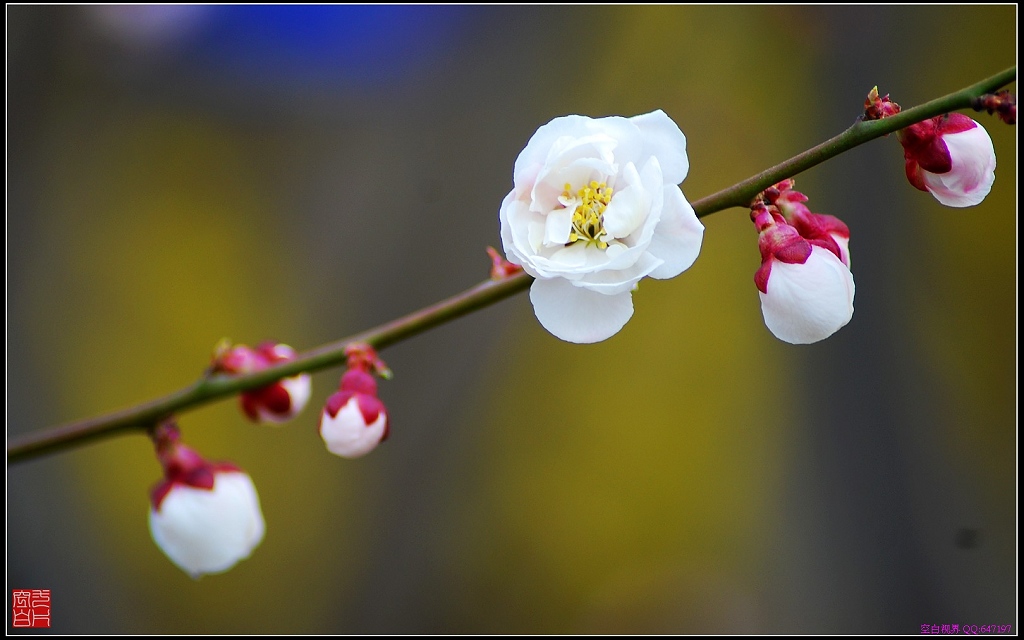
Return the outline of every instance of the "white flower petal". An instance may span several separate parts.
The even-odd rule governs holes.
[[[605,257],[600,269],[614,271],[628,269],[646,254],[649,241],[643,242],[645,236],[641,235],[639,241],[630,236],[622,242],[613,239],[609,244],[609,248],[604,252]],[[632,247],[628,243],[636,243]]]
[[[638,177],[636,182],[619,191],[615,192],[603,215],[604,226],[610,238],[626,238],[643,225],[650,210],[651,202],[650,194],[646,190]],[[634,167],[631,163],[628,167]]]
[[[517,173],[514,182],[514,187],[511,195],[518,199],[529,201],[538,175],[544,167],[541,163],[533,163],[523,169],[522,173]]]
[[[593,291],[608,295],[631,291],[641,279],[647,276],[661,265],[662,261],[652,256],[648,253],[644,253],[637,262],[625,269],[619,270],[602,270],[587,274],[577,281],[577,285]]]
[[[645,151],[659,159],[666,183],[678,185],[684,180],[688,172],[688,159],[686,153],[686,138],[677,125],[661,110],[657,110],[650,113],[636,116],[629,119],[641,132],[645,145]]]
[[[603,182],[614,177],[618,172],[618,166],[615,162],[596,158],[580,158],[567,165],[557,173],[563,187],[566,182],[574,185],[581,186],[588,184],[592,181]]]
[[[759,292],[763,316],[767,327],[779,339],[794,344],[807,344],[817,342],[830,336],[852,319],[855,288],[851,272],[830,250],[814,245],[810,256],[804,264],[792,264],[773,261],[766,293]]]
[[[663,264],[650,274],[652,278],[663,279],[675,277],[691,266],[699,254],[702,243],[704,227],[696,216],[692,207],[685,199],[678,186],[668,185],[664,187],[664,202],[660,220],[656,231],[648,247],[649,254],[662,260]]]
[[[566,184],[570,184],[575,189],[592,181],[604,182],[618,170],[614,164],[595,159],[584,158],[567,165],[562,165],[542,173],[538,178],[532,197],[531,210],[535,210],[541,213],[545,213],[555,208],[561,201]]]
[[[593,267],[595,261],[603,262],[604,254],[595,248],[578,243],[559,248],[551,257],[550,262],[561,270],[568,273],[575,271],[581,272]]]
[[[588,125],[590,118],[578,115],[569,115],[554,119],[538,129],[530,139],[524,149],[517,158],[514,169],[514,182],[517,187],[526,187],[532,177],[536,177],[539,167],[543,167],[553,145],[559,138],[567,135],[583,137],[592,133]],[[526,191],[533,189],[531,184]]]
[[[565,279],[537,279],[531,287],[530,295],[538,320],[547,330],[560,339],[576,343],[593,343],[607,339],[619,331],[632,316],[633,308],[630,292],[606,295],[575,286]]]
[[[499,218],[500,234],[502,242],[502,246],[508,260],[517,264],[522,260],[522,256],[517,249],[513,237],[513,227],[509,219],[510,210],[517,201],[515,189],[504,198],[499,211]]]
[[[544,216],[528,210],[527,204],[515,198],[511,192],[503,202],[499,215],[503,245],[507,256],[510,261],[521,265],[529,271],[529,257],[539,250],[543,242],[544,226]]]
[[[836,233],[830,233],[830,235],[840,248],[841,260],[847,267],[852,269],[852,261],[849,249],[849,244],[850,238],[842,236]]]
[[[645,152],[645,145],[639,129],[632,123],[630,119],[619,116],[611,116],[590,120],[589,126],[593,129],[616,140],[616,146],[614,152],[616,162],[621,164],[631,162],[639,166],[645,161],[648,156]]]
[[[634,233],[631,239],[638,245],[647,246],[655,233],[659,223],[664,205],[664,189],[666,185],[659,161],[656,157],[651,157],[644,164],[640,172],[640,177],[649,201],[649,210],[639,235]]]
[[[528,233],[528,242],[532,252],[540,251],[545,243],[545,237],[547,233],[547,224],[538,220],[532,220],[527,227]]]
[[[630,235],[622,239],[624,250],[617,253],[609,252],[608,261],[604,268],[614,270],[628,269],[638,261],[648,250],[657,228],[662,212],[664,198],[660,167],[656,158],[649,158],[642,169],[632,178],[630,184],[642,185],[645,200],[642,206],[647,210],[642,225]],[[630,175],[624,171],[624,175]]]
[[[572,229],[572,217],[575,207],[554,210],[549,213],[546,218],[545,225],[544,244],[559,245],[564,246],[569,240],[569,236]]]
[[[256,490],[249,476],[241,472],[216,472],[214,487],[210,490],[181,485],[174,485],[161,502],[159,511],[151,507],[149,519],[150,530],[155,542],[176,565],[194,577],[228,570],[239,561],[248,557],[264,537],[265,527]]]
[[[536,256],[533,261],[540,278],[563,278],[573,281],[577,281],[591,273],[604,270],[608,261],[608,254],[591,244],[577,243],[568,246],[555,249],[549,258]]]
[[[561,205],[567,200],[578,200],[578,193],[570,194],[568,198],[563,197],[566,184],[573,185],[573,189],[578,190],[578,187],[593,181],[600,182],[608,181],[608,175],[613,175],[618,169],[613,165],[596,159],[582,159],[565,166],[558,166],[546,171],[539,176],[534,191],[531,195],[530,210],[545,214]]]
[[[561,136],[556,140],[548,154],[544,166],[566,166],[582,159],[596,159],[605,163],[611,163],[614,157],[613,153],[618,143],[616,139],[604,134],[595,134],[580,138],[571,136]]]

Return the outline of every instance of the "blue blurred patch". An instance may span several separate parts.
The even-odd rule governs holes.
[[[461,24],[469,20],[471,7],[449,6],[214,6],[202,31],[191,44],[194,63],[262,83],[335,82],[376,85],[391,83],[409,73],[429,67],[452,41]]]

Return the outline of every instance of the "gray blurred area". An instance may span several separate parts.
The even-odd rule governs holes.
[[[896,140],[875,140],[798,178],[813,210],[838,216],[850,225],[857,308],[852,323],[824,343],[802,348],[779,343],[763,328],[752,278],[757,265],[756,235],[740,210],[706,218],[705,250],[690,274],[640,287],[634,320],[606,345],[565,346],[538,327],[525,294],[382,352],[396,378],[380,387],[392,418],[392,438],[366,459],[348,462],[326,454],[314,430],[319,407],[336,386],[340,370],[315,374],[313,400],[297,424],[275,429],[249,426],[230,400],[179,417],[186,441],[211,458],[230,458],[254,475],[269,531],[254,555],[226,574],[190,581],[159,553],[146,530],[147,491],[160,474],[145,437],[125,436],[7,467],[7,582],[10,589],[52,589],[55,634],[373,633],[920,633],[923,624],[1016,624],[1016,130],[981,114],[1000,159],[992,195],[976,209],[949,211],[907,185]],[[682,188],[690,199],[710,194],[841,131],[852,123],[872,85],[909,107],[1014,65],[1016,7],[588,7],[473,7],[301,8],[8,6],[8,437],[126,406],[185,386],[202,371],[219,337],[251,344],[273,337],[303,350],[355,333],[459,292],[488,276],[487,245],[500,247],[497,218],[516,156],[539,125],[566,113],[631,115],[663,107],[688,136],[691,172]],[[589,414],[574,409],[580,380],[594,383],[599,399]]]

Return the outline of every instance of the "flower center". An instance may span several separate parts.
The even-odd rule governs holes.
[[[576,205],[572,218],[572,229],[569,235],[569,244],[583,242],[596,244],[600,249],[606,249],[608,245],[603,238],[607,233],[603,225],[603,215],[611,199],[613,191],[605,182],[592,181],[572,194],[572,184],[566,183],[560,200],[565,206]]]

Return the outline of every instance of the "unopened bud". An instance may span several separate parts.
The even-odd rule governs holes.
[[[209,463],[193,450],[180,443],[177,428],[171,423],[164,423],[154,431],[153,438],[165,477],[152,489],[149,525],[152,537],[158,546],[172,562],[194,578],[207,574],[224,572],[241,560],[247,558],[263,539],[265,524],[255,487],[249,475],[231,463]]]

